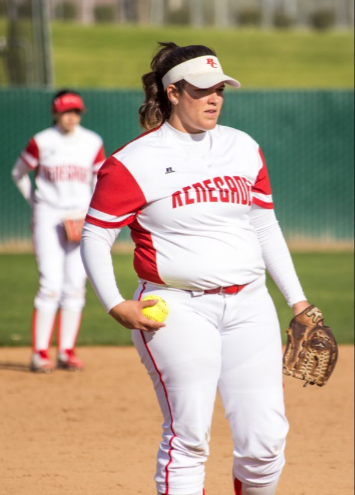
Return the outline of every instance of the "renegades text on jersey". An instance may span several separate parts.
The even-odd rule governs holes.
[[[250,223],[248,216],[253,203],[265,209],[273,209],[271,189],[264,157],[257,143],[245,133],[223,126],[219,126],[205,134],[211,143],[206,153],[185,154],[184,146],[179,146],[174,130],[167,123],[156,130],[147,133],[119,150],[109,158],[100,170],[98,182],[87,217],[87,222],[103,228],[120,229],[128,225],[135,245],[135,269],[140,279],[186,290],[207,290],[211,288],[250,283],[262,275],[265,269],[260,245],[254,228]]]

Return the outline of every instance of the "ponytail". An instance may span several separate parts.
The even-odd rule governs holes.
[[[142,78],[145,95],[145,100],[139,110],[140,122],[141,126],[147,130],[154,129],[169,119],[171,112],[171,104],[165,92],[159,75],[157,71],[152,71],[152,72],[145,74]]]

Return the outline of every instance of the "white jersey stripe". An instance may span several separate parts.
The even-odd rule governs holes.
[[[94,174],[98,174],[99,171],[101,167],[104,163],[104,161],[97,163],[93,166],[93,172]]]
[[[24,150],[21,154],[21,157],[22,159],[26,164],[28,166],[32,169],[35,169],[38,165],[38,160],[31,155],[25,151]]]
[[[123,222],[129,218],[136,215],[134,212],[120,217],[110,215],[90,207],[88,213],[89,216],[98,220],[111,223],[119,223]]]
[[[261,201],[268,203],[273,203],[273,199],[272,195],[267,195],[259,193],[252,192],[253,196],[253,197],[260,200]]]

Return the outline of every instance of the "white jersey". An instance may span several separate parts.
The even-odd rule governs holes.
[[[203,155],[191,153],[186,153],[186,146],[180,145],[176,135],[178,131],[165,124],[156,130],[147,133],[118,151],[108,159],[100,171],[98,182],[87,217],[87,222],[103,228],[116,229],[129,224],[133,241],[136,245],[134,265],[139,278],[151,282],[187,290],[207,290],[211,288],[250,283],[262,275],[265,270],[261,247],[254,228],[250,223],[248,214],[253,203],[268,209],[274,209],[265,161],[257,143],[245,133],[227,127],[219,126],[204,134],[209,146]]]
[[[37,203],[47,204],[56,208],[85,210],[91,199],[93,183],[94,178],[105,159],[105,153],[102,139],[99,135],[78,125],[73,134],[68,135],[61,133],[57,127],[53,127],[40,132],[31,139],[27,147],[21,154],[21,158],[26,164],[28,168],[35,171],[35,182],[36,186],[35,199]]]

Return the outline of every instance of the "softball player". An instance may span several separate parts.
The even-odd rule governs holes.
[[[265,159],[259,145],[244,132],[217,125],[223,103],[225,83],[239,89],[241,83],[224,74],[215,52],[204,46],[179,47],[172,43],[163,44],[152,62],[152,71],[143,77],[146,99],[140,110],[141,123],[149,131],[119,150],[106,161],[99,174],[98,184],[89,209],[82,239],[82,255],[88,275],[107,312],[126,328],[133,329],[133,341],[152,380],[164,418],[163,437],[158,456],[156,482],[158,495],[204,495],[205,463],[208,457],[212,414],[217,390],[221,395],[234,440],[233,481],[236,495],[274,495],[285,462],[284,453],[288,424],[285,414],[282,373],[282,344],[276,311],[265,284],[265,267],[270,272],[295,314],[309,306],[298,279],[286,244],[276,218]],[[134,264],[140,283],[133,301],[125,301],[117,288],[109,251],[121,229],[128,225],[136,246]],[[154,301],[140,301],[146,295],[161,296],[166,302],[170,311],[166,324],[151,321],[142,315],[142,308],[154,305]]]
[[[92,195],[93,185],[99,169],[105,159],[105,154],[102,139],[95,133],[80,126],[82,114],[85,110],[84,103],[79,94],[72,91],[63,90],[53,98],[52,109],[54,125],[33,137],[15,165],[11,175],[16,185],[33,210],[33,235],[34,247],[38,265],[40,286],[34,304],[32,331],[33,348],[31,369],[36,372],[51,372],[54,367],[48,353],[59,307],[58,330],[58,367],[63,369],[80,370],[84,366],[75,354],[75,344],[79,330],[82,312],[85,302],[85,290],[86,274],[81,261],[79,242],[72,242],[66,237],[63,222],[70,217],[84,217]],[[35,172],[35,189],[29,177],[30,172]]]

